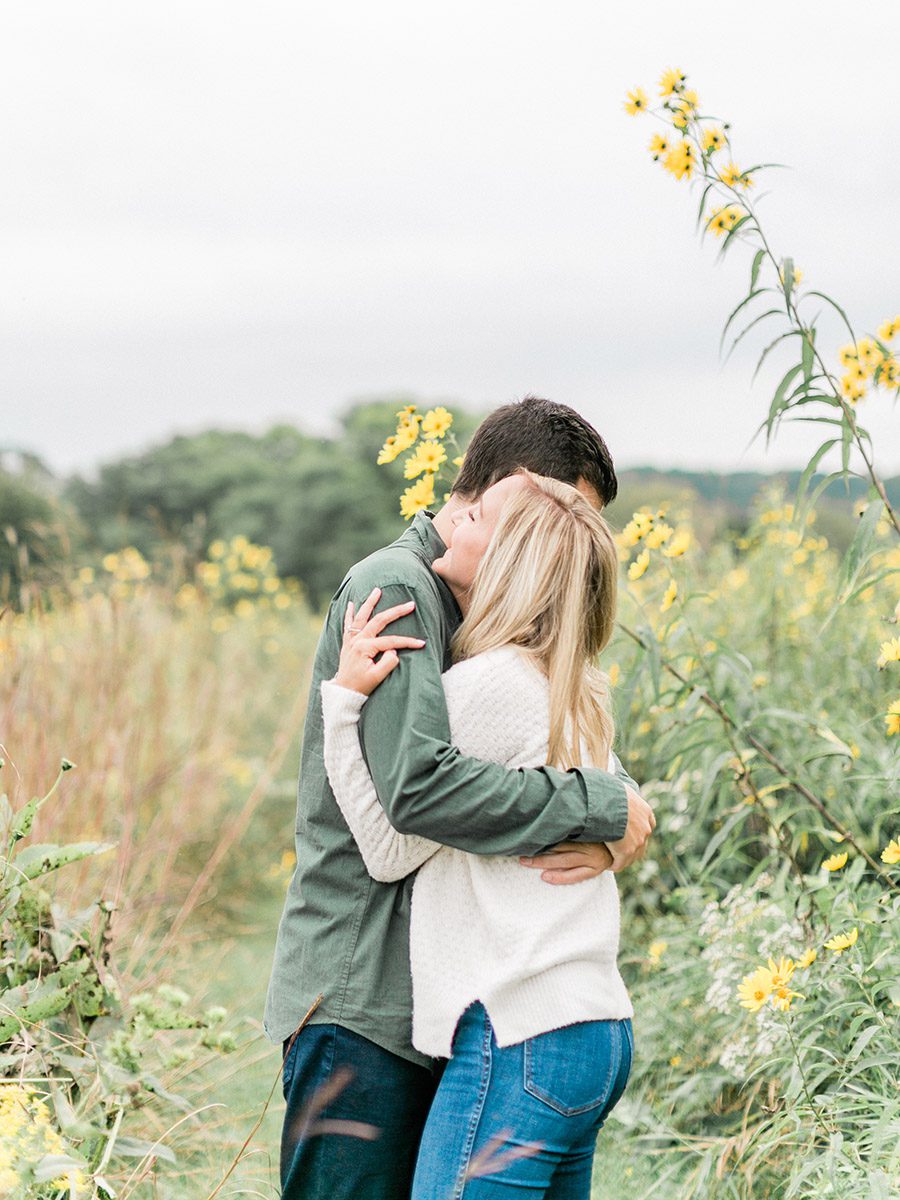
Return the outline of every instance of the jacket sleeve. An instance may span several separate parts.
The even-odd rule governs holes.
[[[597,842],[619,840],[627,825],[628,806],[624,780],[601,769],[578,768],[564,772],[548,766],[515,770],[462,755],[452,744],[441,674],[443,663],[443,635],[438,621],[428,619],[433,606],[419,601],[414,585],[398,584],[384,587],[378,609],[416,599],[414,612],[391,625],[390,633],[426,638],[425,649],[401,652],[399,664],[371,696],[361,713],[360,734],[363,752],[379,800],[392,826],[399,832],[418,835],[468,852],[485,855],[533,855],[564,841]]]
[[[367,697],[329,681],[323,681],[321,688],[323,714],[325,767],[332,790],[371,877],[380,882],[396,881],[411,873],[441,848],[441,844],[413,835],[400,834],[391,826],[379,802],[360,748],[358,732],[359,715]]]

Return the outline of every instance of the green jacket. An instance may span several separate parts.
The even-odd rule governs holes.
[[[331,790],[324,766],[320,682],[335,675],[341,647],[343,617],[349,600],[358,607],[376,585],[382,588],[379,610],[414,598],[417,608],[387,631],[426,638],[425,649],[401,652],[400,663],[363,707],[360,731],[362,747],[378,796],[392,825],[402,833],[417,834],[469,852],[488,855],[532,855],[564,841],[614,841],[624,836],[627,820],[626,784],[638,788],[621,767],[615,776],[601,769],[562,771],[549,767],[515,770],[463,756],[451,743],[441,672],[449,667],[449,642],[462,617],[451,591],[430,567],[447,549],[433,526],[431,513],[420,512],[398,540],[354,565],[332,599],[316,652],[302,749],[295,834],[296,862],[278,931],[264,1017],[265,1034],[276,1043],[289,1037],[320,992],[325,996],[311,1023],[336,1023],[413,1062],[431,1065],[411,1044],[411,983],[408,954],[411,876],[394,883],[379,883],[370,878]]]

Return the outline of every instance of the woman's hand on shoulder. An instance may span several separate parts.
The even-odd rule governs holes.
[[[416,602],[411,601],[395,606],[373,616],[375,607],[381,594],[381,588],[375,588],[355,614],[353,602],[348,603],[343,622],[343,640],[338,669],[333,682],[350,690],[369,696],[399,663],[398,650],[403,649],[420,649],[427,643],[422,639],[396,635],[380,636],[388,625],[413,611]]]

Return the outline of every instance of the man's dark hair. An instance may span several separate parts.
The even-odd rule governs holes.
[[[605,507],[613,501],[617,493],[617,480],[611,456],[603,439],[589,423],[569,406],[529,395],[522,400],[505,405],[492,412],[478,427],[465,454],[464,461],[451,493],[474,499],[495,483],[515,472],[520,467],[573,485],[582,477],[594,488]]]

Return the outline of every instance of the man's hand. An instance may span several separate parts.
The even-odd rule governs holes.
[[[637,792],[626,786],[626,793],[628,801],[628,819],[625,833],[621,839],[607,844],[613,856],[614,861],[611,869],[615,872],[621,871],[645,855],[648,841],[657,822],[650,806]]]
[[[532,857],[520,857],[519,861],[524,866],[542,870],[542,881],[554,884],[570,884],[593,878],[611,867],[615,859],[605,843],[563,843],[540,855]]]
[[[652,809],[640,795],[626,785],[626,794],[628,801],[628,819],[625,833],[622,838],[611,843],[563,843],[540,855],[532,857],[519,857],[521,865],[541,870],[544,882],[556,884],[570,884],[596,877],[605,870],[621,871],[645,855],[648,841],[656,822]]]

